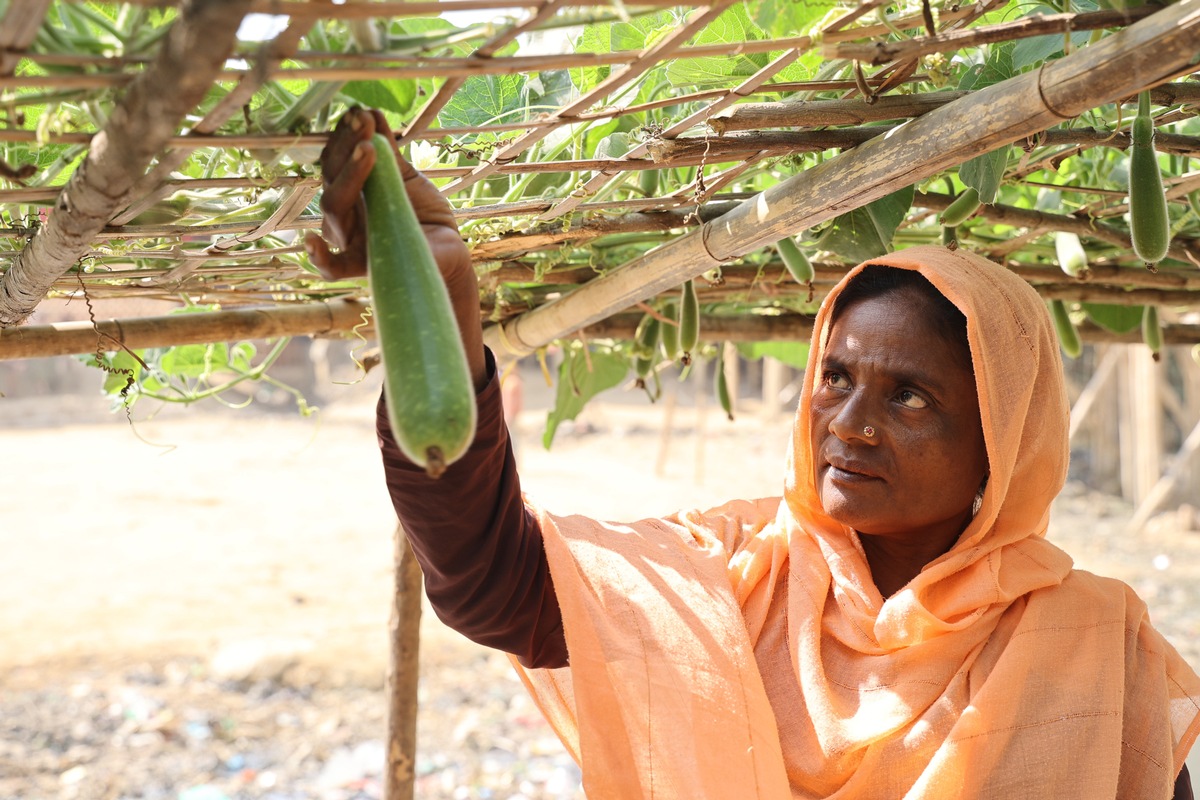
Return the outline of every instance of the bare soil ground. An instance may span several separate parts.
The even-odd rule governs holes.
[[[0,429],[7,457],[0,478],[5,506],[0,540],[0,798],[177,798],[189,800],[380,797],[384,731],[383,698],[394,520],[383,486],[371,422],[377,385],[334,387],[318,419],[204,407],[171,410],[131,426],[92,398],[0,399]],[[789,420],[744,413],[733,426],[683,388],[674,413],[667,399],[652,407],[635,394],[604,396],[586,410],[586,423],[563,427],[551,453],[540,447],[547,396],[536,371],[525,374],[526,408],[515,426],[525,490],[551,510],[629,519],[780,491]],[[432,798],[580,798],[578,772],[515,680],[504,658],[467,642],[426,614],[423,634],[418,797]],[[1200,665],[1200,537],[1184,514],[1160,518],[1140,537],[1127,534],[1128,505],[1072,485],[1056,507],[1052,536],[1085,567],[1126,580],[1150,603],[1155,621],[1192,663]]]

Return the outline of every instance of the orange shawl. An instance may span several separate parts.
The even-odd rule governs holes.
[[[784,496],[624,525],[540,514],[546,550],[562,611],[571,665],[563,670],[521,672],[530,690],[583,770],[585,792],[598,800],[613,798],[1166,798],[1200,727],[1200,679],[1150,624],[1146,607],[1125,584],[1073,569],[1070,557],[1045,540],[1050,506],[1066,476],[1068,411],[1057,341],[1042,301],[1024,281],[981,257],[937,247],[915,247],[873,261],[920,272],[966,315],[990,467],[982,508],[952,549],[886,601],[874,586],[858,536],[822,513],[809,454],[810,378],[798,405]],[[818,376],[831,306],[843,280],[818,313],[807,375]]]

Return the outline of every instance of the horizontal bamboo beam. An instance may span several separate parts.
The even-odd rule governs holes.
[[[811,340],[813,325],[812,317],[793,314],[784,314],[776,316],[748,316],[732,317],[703,315],[700,319],[700,340],[711,342],[730,341],[736,343],[779,341],[807,342]],[[643,313],[622,313],[591,324],[582,331],[588,339],[608,339],[631,340]],[[1081,337],[1087,343],[1142,344],[1141,332],[1137,330],[1122,334],[1115,333],[1088,321],[1077,326]],[[1163,342],[1168,345],[1187,345],[1200,343],[1200,324],[1168,324],[1163,327]]]
[[[974,215],[991,223],[1051,231],[1063,231],[1098,240],[1118,248],[1132,252],[1131,236],[1128,230],[1115,227],[1100,221],[1084,217],[1046,212],[1001,204],[981,205]],[[1178,237],[1173,241],[1168,250],[1168,257],[1185,262],[1200,263],[1200,241]],[[939,211],[947,208],[954,198],[945,194],[917,192],[914,197],[914,204]]]
[[[1074,54],[1045,64],[1042,68],[993,85],[930,112],[800,174],[735,207],[731,212],[531,312],[485,331],[485,341],[505,359],[519,358],[543,345],[726,262],[944,171],[973,157],[1030,136],[1106,102],[1122,98],[1166,80],[1194,59],[1200,11],[1193,2],[1169,7]]]
[[[0,361],[114,351],[126,348],[133,350],[193,344],[271,339],[289,336],[337,336],[355,334],[370,338],[374,331],[370,318],[363,319],[368,303],[360,298],[344,299],[200,313],[103,320],[34,325],[0,330]],[[812,318],[800,314],[701,316],[701,338],[707,341],[759,342],[764,341],[808,341],[812,332]],[[631,339],[643,312],[625,311],[589,324],[583,331],[588,338]],[[1141,341],[1139,331],[1117,335],[1086,321],[1080,327],[1081,336],[1087,342],[1134,343]],[[1164,327],[1164,343],[1181,345],[1200,343],[1200,324],[1169,324]],[[1054,287],[1036,287],[1046,298],[1086,299],[1089,287],[1066,284]],[[773,283],[781,293],[803,293],[804,289],[778,274],[757,281],[760,287]],[[818,281],[824,291],[845,272],[845,268],[818,267]],[[1144,298],[1134,291],[1128,298],[1155,302],[1163,295],[1147,291]],[[1111,288],[1107,294],[1092,298],[1104,303],[1119,299]],[[1193,293],[1196,303],[1200,303],[1200,293]],[[702,288],[701,301],[708,295]]]
[[[801,101],[787,100],[763,103],[744,103],[714,116],[707,124],[720,135],[741,131],[777,128],[820,127],[834,125],[855,125],[916,117],[961,98],[969,92],[945,90],[908,95],[883,95],[869,101],[859,98]],[[1168,106],[1200,100],[1200,84],[1177,82],[1157,87],[1151,91],[1152,102],[1157,105]],[[1094,143],[1101,144],[1113,135],[1108,131],[1090,131],[1095,134]],[[1128,147],[1127,134],[1118,134],[1127,137],[1121,148]]]
[[[363,315],[367,305],[363,300],[343,299],[339,300],[215,312],[99,320],[94,325],[90,322],[69,322],[18,327],[0,330],[0,360],[93,353],[99,349],[105,352],[127,348],[133,350],[191,344],[198,344],[309,335],[318,336],[345,333],[364,325]]]
[[[1154,13],[1156,7],[1148,5],[1127,11],[1109,10],[1081,13],[1035,14],[1013,21],[897,41],[862,43],[837,43],[824,47],[822,53],[826,58],[857,61],[878,66],[893,61],[913,59],[927,54],[951,52],[965,48],[1038,36],[1121,27]]]

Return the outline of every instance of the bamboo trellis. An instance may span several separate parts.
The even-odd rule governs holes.
[[[816,274],[810,286],[792,281],[770,246],[785,235],[817,239],[821,225],[898,190],[915,187],[891,247],[940,239],[937,214],[953,201],[951,176],[967,161],[1004,147],[1016,156],[1001,171],[1008,194],[985,205],[959,231],[959,241],[1021,275],[1048,300],[1164,308],[1166,343],[1200,343],[1200,218],[1197,126],[1200,1],[1032,16],[1002,0],[854,4],[796,30],[771,30],[768,10],[787,13],[783,0],[625,0],[444,0],[335,3],[331,0],[149,0],[86,6],[112,8],[106,47],[64,48],[61,22],[83,6],[66,0],[10,0],[0,25],[0,145],[10,176],[0,187],[0,360],[299,335],[371,334],[363,283],[325,281],[311,269],[296,235],[321,228],[319,153],[354,84],[408,87],[408,110],[391,110],[399,142],[452,202],[480,275],[480,314],[493,350],[514,358],[581,329],[589,339],[629,339],[643,312],[687,278],[699,278],[703,336],[717,343],[807,339],[814,305],[849,266],[848,260],[810,241]],[[1150,90],[1175,226],[1167,260],[1150,272],[1131,253],[1125,193],[1106,175],[1064,182],[1057,168],[1087,154],[1127,150],[1130,98]],[[39,324],[35,312],[44,298],[147,299],[222,306],[209,313]],[[448,113],[470,87],[507,80],[538,87],[545,108],[504,107],[485,119]],[[1004,45],[1041,51],[1011,76],[981,88],[951,85],[948,74]],[[394,698],[389,798],[412,793],[411,698]],[[1051,238],[1060,233],[1080,236],[1090,252],[1087,280],[1070,279],[1055,265]],[[613,46],[524,51],[527,44],[564,30],[577,40],[587,25],[612,37]],[[264,43],[236,39],[239,24],[251,13],[281,16],[286,24]],[[655,13],[672,20],[632,46],[619,35]],[[1097,344],[1139,340],[1083,321],[1082,337]],[[313,105],[275,118],[268,110],[310,88]],[[1044,191],[1071,195],[1070,206],[1041,208],[1026,200]],[[415,23],[450,12],[475,16],[461,25]],[[168,26],[120,35],[121,18]],[[596,147],[601,127],[626,137],[602,153]],[[746,8],[758,9],[763,30],[752,33]],[[665,179],[651,190],[638,183],[642,175]],[[694,77],[719,62],[735,68]]]
[[[465,55],[322,50],[303,46],[315,22],[500,9],[510,4],[477,0],[428,3],[192,3],[184,8],[218,9],[230,19],[251,12],[287,14],[291,23],[262,47],[228,43],[248,66],[233,69],[221,58],[201,81],[232,87],[225,98],[195,123],[155,141],[108,126],[103,142],[137,141],[158,158],[131,186],[132,201],[108,198],[118,209],[99,227],[91,226],[71,252],[43,258],[36,255],[62,223],[25,222],[0,229],[0,238],[27,243],[0,279],[0,320],[10,328],[47,293],[88,291],[101,298],[181,295],[228,304],[291,304],[319,294],[296,246],[273,238],[320,225],[314,199],[319,179],[317,172],[186,179],[177,168],[196,151],[271,153],[319,149],[325,133],[231,133],[227,124],[266,84],[280,79],[336,82],[416,78],[442,81],[401,133],[404,142],[519,134],[474,166],[429,166],[427,174],[444,183],[463,220],[498,220],[515,232],[473,242],[481,267],[508,252],[530,255],[537,236],[521,230],[571,214],[576,235],[541,240],[542,252],[597,240],[588,214],[605,214],[609,235],[644,230],[647,215],[660,215],[662,241],[669,241],[695,222],[675,223],[689,211],[740,199],[735,183],[746,171],[779,158],[834,149],[853,163],[862,144],[971,93],[958,90],[893,94],[898,86],[919,86],[923,76],[898,68],[916,57],[1054,33],[1124,28],[1148,16],[1189,18],[1188,2],[1158,13],[1153,5],[1122,12],[1085,12],[974,24],[1002,3],[992,2],[940,9],[936,21],[917,11],[880,24],[872,20],[879,4],[864,4],[827,25],[820,35],[695,44],[688,41],[732,4],[704,5],[649,49],[592,53],[510,54],[503,49],[530,32],[554,26],[563,9],[590,9],[602,21],[607,2],[525,2],[522,17],[490,28]],[[14,2],[0,27],[0,39],[8,44],[0,91],[84,92],[120,90],[170,74],[165,62],[155,66],[151,56],[53,52],[37,47],[35,24],[53,8],[49,2]],[[469,77],[602,67],[615,70],[606,81],[553,111],[524,121],[443,127],[436,115]],[[582,123],[636,116],[669,103],[696,108],[618,157],[538,159],[535,146],[553,133]],[[668,100],[605,105],[607,100],[661,62],[749,54],[777,54],[756,72],[721,89],[677,92]],[[995,204],[984,208],[977,219],[1021,228],[1028,237],[1066,230],[1127,251],[1127,230],[1100,220],[1121,216],[1125,206],[1109,193],[1091,201],[1086,214],[1058,215]],[[278,191],[282,199],[265,217],[245,222],[211,224],[197,214],[174,223],[146,223],[138,217],[179,191],[237,198],[266,190]],[[1055,158],[1092,147],[1127,148],[1125,131],[1033,124],[1027,145],[1032,156],[1008,173],[1018,179]],[[495,176],[560,175],[581,175],[574,191],[560,200],[466,203],[455,194]],[[1139,303],[1153,297],[1186,309],[1190,287],[1170,289],[1144,284],[1135,272],[1097,268],[1088,287],[1045,289],[1046,296],[1105,297],[1106,301]],[[1132,80],[1115,94],[1080,85],[1081,108],[1120,99],[1142,88],[1153,88],[1155,102],[1186,114],[1200,90],[1179,78],[1189,69],[1186,60],[1150,80]],[[829,58],[851,58],[888,67],[858,80],[775,81],[782,68],[818,48]],[[593,200],[632,173],[690,167],[700,176],[668,193],[643,199]],[[95,149],[96,132],[37,130],[0,127],[0,142],[67,145]],[[0,188],[0,203],[27,207],[59,201],[61,186]],[[1161,275],[1178,275],[1198,259],[1195,241],[1180,233]],[[1200,147],[1200,137],[1162,132],[1156,143],[1162,153],[1191,158]],[[154,241],[158,244],[113,255],[113,241]],[[1186,174],[1170,194],[1179,203],[1197,184]],[[505,304],[484,300],[480,308],[495,320],[507,317]],[[1014,253],[1000,244],[980,248],[1017,266]],[[935,213],[944,201],[927,190],[917,202]],[[729,297],[728,288],[701,286],[702,299]],[[791,96],[782,102],[744,102],[762,94]],[[70,276],[80,259],[101,270]],[[832,91],[841,99],[792,100]],[[1151,293],[1127,294],[1120,288],[1135,284]],[[645,1],[638,9],[659,9],[669,3]],[[186,239],[208,239],[207,248],[184,244]],[[1123,263],[1109,252],[1100,265]],[[18,71],[21,60],[40,69]],[[187,29],[186,13],[175,27]]]

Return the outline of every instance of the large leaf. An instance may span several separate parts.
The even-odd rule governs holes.
[[[1022,39],[1015,43],[1011,55],[1013,71],[1019,71],[1025,68],[1039,64],[1047,59],[1063,54],[1065,38],[1063,34],[1053,34]],[[1077,13],[1095,11],[1098,5],[1090,0],[1074,0],[1071,10]],[[1071,45],[1076,48],[1086,45],[1090,37],[1090,31],[1079,31],[1071,34]],[[1036,5],[1023,17],[1029,17],[1056,14],[1057,10],[1045,5]]]
[[[607,53],[644,49],[651,40],[657,38],[660,31],[672,29],[675,23],[674,17],[667,11],[649,15],[633,17],[626,21],[603,25],[586,25],[575,43],[575,53]],[[607,66],[573,68],[569,71],[572,80],[581,93],[587,91],[609,76],[611,68]]]
[[[993,203],[1008,162],[1009,146],[1005,145],[993,151],[977,156],[962,164],[959,169],[959,177],[965,185],[977,189],[981,203]],[[985,62],[969,69],[959,84],[959,90],[978,90],[1010,78],[1015,74],[1012,43],[1005,43],[991,49]]]
[[[966,186],[976,188],[981,203],[993,203],[1007,167],[1010,145],[1005,145],[997,149],[971,159],[959,166],[959,177]]]
[[[914,195],[914,188],[910,186],[840,216],[822,233],[817,242],[820,248],[834,253],[846,261],[857,263],[881,256],[892,251],[892,241],[896,230],[910,209]]]
[[[453,96],[439,115],[439,122],[442,127],[475,127],[503,121],[513,121],[523,118],[525,113],[524,96],[525,75],[472,75]]]
[[[584,355],[585,344],[576,340],[566,345],[563,353],[564,359],[559,368],[555,404],[547,416],[547,423],[543,438],[544,447],[550,449],[557,427],[564,421],[573,420],[592,397],[605,390],[617,386],[624,378],[629,368],[629,358],[616,350],[598,348]]]
[[[831,0],[746,0],[745,4],[749,15],[753,22],[771,38],[793,37],[810,33],[817,23],[821,21],[829,11],[837,7],[837,3]]]
[[[342,89],[343,93],[366,106],[394,112],[403,115],[410,110],[417,94],[416,81],[409,79],[383,79],[370,81],[352,81],[345,84]]]
[[[983,63],[975,65],[968,70],[960,81],[958,89],[963,91],[978,90],[1009,79],[1015,74],[1013,63],[1013,43],[1009,42],[992,47]]]
[[[178,345],[166,351],[159,362],[160,369],[169,376],[196,378],[205,377],[216,371],[229,368],[229,349],[225,343]]]
[[[768,63],[769,55],[762,53],[682,59],[676,60],[667,65],[666,75],[672,85],[687,87],[727,86],[734,80],[751,76]],[[733,5],[706,27],[694,39],[694,45],[721,44],[730,42],[751,41],[763,38],[763,33],[749,17],[743,5]]]
[[[1128,306],[1092,303],[1082,303],[1083,308],[1091,320],[1101,327],[1112,332],[1120,334],[1128,333],[1138,329],[1142,323],[1143,306]]]
[[[763,342],[742,343],[737,345],[738,353],[748,360],[757,360],[767,356],[771,357],[789,366],[802,370],[806,368],[810,346],[808,342],[794,341],[773,341]]]

